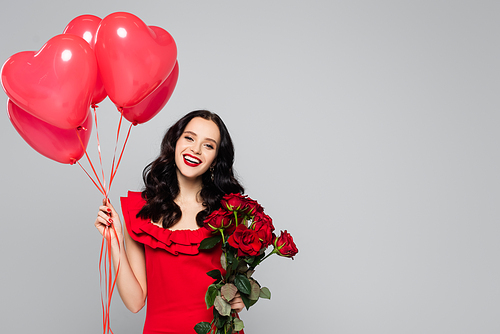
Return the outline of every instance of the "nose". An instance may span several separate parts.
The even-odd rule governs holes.
[[[195,154],[200,154],[201,152],[201,147],[197,144],[193,144],[191,147],[191,151]]]

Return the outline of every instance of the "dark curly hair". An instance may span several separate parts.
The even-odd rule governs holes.
[[[183,133],[186,126],[193,118],[198,117],[212,121],[218,126],[220,134],[220,142],[213,170],[213,182],[210,169],[202,175],[202,189],[200,193],[205,209],[199,212],[195,218],[199,227],[203,226],[203,221],[208,214],[220,207],[220,201],[225,194],[234,193],[243,193],[244,189],[237,180],[234,175],[232,167],[234,160],[234,147],[228,131],[221,118],[216,114],[206,110],[198,110],[188,113],[167,130],[161,144],[161,152],[157,159],[146,166],[143,172],[143,178],[145,186],[141,196],[146,200],[146,204],[137,215],[138,217],[162,223],[163,228],[170,228],[180,220],[182,213],[180,207],[173,201],[179,193],[179,186],[177,178],[175,162],[175,151],[176,143]]]

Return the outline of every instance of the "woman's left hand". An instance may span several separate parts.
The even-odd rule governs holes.
[[[231,309],[238,313],[242,311],[245,306],[239,292],[238,292],[233,299],[229,302],[231,306]]]

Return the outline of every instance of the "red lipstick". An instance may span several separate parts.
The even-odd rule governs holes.
[[[197,167],[200,163],[201,165],[201,161],[200,159],[189,154],[185,154],[184,156],[183,154],[184,161],[186,165],[192,167]],[[188,157],[188,159],[185,158]]]

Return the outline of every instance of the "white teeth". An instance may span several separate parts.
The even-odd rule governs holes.
[[[197,164],[201,163],[201,160],[199,160],[195,158],[188,156],[184,156],[184,159],[191,163]]]

